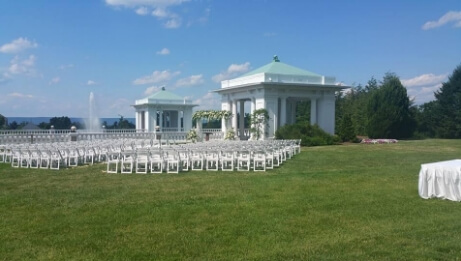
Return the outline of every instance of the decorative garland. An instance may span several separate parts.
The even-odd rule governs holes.
[[[208,119],[209,121],[211,120],[228,119],[231,117],[232,117],[232,113],[230,111],[220,110],[200,110],[202,111],[197,111],[193,114],[192,119],[194,120],[198,120],[204,118]]]

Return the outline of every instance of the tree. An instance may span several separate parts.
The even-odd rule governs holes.
[[[443,83],[441,88],[435,92],[436,104],[435,109],[437,117],[435,125],[436,135],[442,138],[461,138],[461,64],[455,69],[447,82]]]
[[[1,114],[0,115],[0,129],[2,129],[6,127],[6,123],[7,121],[5,117]]]
[[[345,92],[338,92],[336,96],[336,126],[341,126],[343,119],[344,115],[349,115],[355,134],[362,135],[366,135],[368,122],[367,107],[370,99],[374,91],[378,89],[376,81],[373,77],[364,88],[360,84],[349,89]]]
[[[431,101],[421,105],[416,108],[415,114],[415,118],[417,125],[416,129],[417,137],[436,137],[436,129],[438,116],[436,111],[437,103],[436,101]]]
[[[70,118],[66,117],[67,116],[63,116],[61,117],[55,117],[51,118],[49,122],[50,122],[50,126],[53,125],[55,129],[70,129],[72,125]]]
[[[387,73],[384,77],[381,87],[374,91],[368,104],[367,112],[368,118],[368,135],[372,138],[407,138],[412,135],[416,125],[410,109],[411,103],[405,87],[401,83],[398,77],[392,73]]]
[[[347,114],[343,116],[339,126],[339,130],[338,134],[342,141],[355,141],[357,137],[355,131],[350,114]]]
[[[38,124],[38,127],[42,129],[50,129],[51,125],[50,124],[45,122],[42,122]]]
[[[15,121],[11,122],[9,125],[9,129],[13,130],[18,129],[18,125],[19,126],[17,122]]]

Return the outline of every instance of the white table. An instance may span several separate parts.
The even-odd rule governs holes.
[[[421,169],[419,175],[419,194],[422,198],[426,199],[434,197],[456,201],[461,201],[461,160],[459,159],[454,160],[431,163],[421,165]]]

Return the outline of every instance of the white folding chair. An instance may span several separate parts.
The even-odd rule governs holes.
[[[133,151],[124,151],[126,152],[121,152],[121,165],[120,170],[121,168],[121,173],[127,174],[131,174],[133,171],[133,167],[135,159],[134,160],[135,155]]]
[[[200,171],[204,169],[204,156],[202,152],[197,148],[198,149],[191,150],[190,158],[191,164],[191,170],[194,171],[200,170]]]
[[[219,156],[220,152],[215,150],[209,150],[211,151],[207,151],[205,155],[206,165],[206,170],[214,171],[218,171],[219,169]]]
[[[266,171],[266,155],[265,151],[258,150],[260,151],[255,151],[253,154],[253,170],[256,171]]]
[[[163,171],[164,162],[163,153],[161,150],[156,149],[151,151],[149,159],[150,163],[150,172],[153,173],[162,173]]]
[[[237,155],[237,170],[240,171],[250,171],[251,154],[250,151],[246,150],[240,150]]]
[[[118,167],[120,160],[120,152],[108,151],[106,155],[107,167],[107,173],[118,173]]]
[[[224,150],[223,152],[222,150],[221,156],[220,158],[222,171],[232,171],[234,170],[234,166],[235,158],[234,151],[230,150]]]
[[[169,151],[164,151],[164,156],[166,160],[166,163],[167,173],[179,173],[179,169],[180,161],[179,153],[173,150],[167,150]]]
[[[146,149],[137,149],[136,152],[136,157],[135,172],[137,173],[146,174],[148,170],[149,162],[149,151]]]

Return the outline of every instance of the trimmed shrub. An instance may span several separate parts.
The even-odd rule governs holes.
[[[331,135],[322,130],[318,125],[311,125],[308,123],[304,122],[302,123],[298,123],[291,125],[286,125],[278,129],[275,135],[275,139],[301,139],[301,146],[313,146],[332,145],[340,143],[340,137]]]

